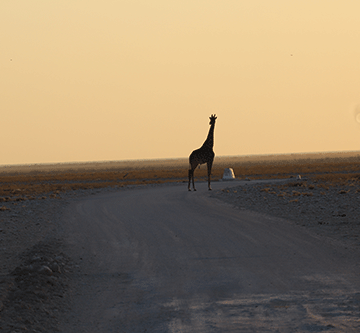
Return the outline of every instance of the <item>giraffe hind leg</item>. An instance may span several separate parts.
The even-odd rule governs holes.
[[[189,174],[188,190],[191,191],[191,182],[192,180],[193,190],[196,191],[196,190],[194,182],[194,168],[192,168],[190,169],[189,170],[188,176]]]
[[[194,169],[192,173],[192,178],[193,190],[196,191],[194,180]]]

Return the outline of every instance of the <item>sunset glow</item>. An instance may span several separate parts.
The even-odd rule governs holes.
[[[1,133],[2,150],[0,164],[44,163],[186,157],[206,140],[210,114],[217,114],[214,150],[217,156],[360,150],[360,48],[359,1],[322,0],[314,1],[257,0],[253,1],[108,1],[45,1],[5,0],[0,3],[0,91]]]

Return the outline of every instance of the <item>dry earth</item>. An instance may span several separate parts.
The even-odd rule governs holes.
[[[0,332],[56,332],[63,314],[68,308],[67,292],[70,279],[78,268],[64,251],[63,232],[60,220],[64,210],[73,198],[95,194],[95,189],[66,192],[52,197],[42,195],[29,200],[16,201],[16,199],[4,201],[0,213]],[[105,188],[102,192],[112,191]]]
[[[127,186],[123,187],[98,189],[94,188],[71,190],[64,192],[41,194],[37,192],[32,196],[29,192],[26,197],[14,192],[11,197],[1,197],[0,222],[0,332],[57,332],[63,313],[67,311],[69,282],[79,267],[67,255],[62,242],[63,232],[60,222],[62,213],[72,198],[94,194],[100,192],[126,190]],[[224,189],[214,193],[214,197],[235,205],[240,208],[289,219],[317,233],[325,235],[334,241],[340,242],[348,249],[351,256],[358,255],[360,247],[360,204],[360,181],[354,178],[350,181],[335,183],[320,179],[312,179],[298,182],[290,179],[288,184],[275,185],[270,181],[260,185],[253,186],[250,180],[237,188],[228,190],[224,181]],[[360,309],[360,296],[357,304]]]
[[[351,178],[345,182],[339,183],[314,178],[297,181],[291,179],[286,183],[280,185],[270,181],[260,184],[252,185],[251,181],[247,182],[240,186],[227,189],[224,182],[224,189],[213,194],[213,196],[217,198],[232,204],[240,208],[290,220],[297,224],[309,229],[318,234],[326,236],[333,240],[343,243],[345,247],[360,250],[360,183],[358,178]]]
[[[66,254],[62,240],[62,228],[59,224],[61,213],[73,197],[85,196],[101,192],[115,191],[112,189],[94,190],[90,189],[64,193],[56,198],[36,199],[19,203],[15,202],[7,203],[8,209],[0,212],[0,255],[1,261],[0,272],[0,331],[5,332],[56,332],[63,315],[68,309],[68,293],[69,281],[80,268]],[[250,180],[237,188],[225,189],[228,183],[224,182],[224,189],[213,194],[213,196],[244,209],[285,218],[341,243],[348,249],[350,257],[359,254],[360,243],[359,239],[360,223],[358,218],[360,194],[354,186],[335,186],[324,191],[325,182],[302,181],[296,182],[289,180],[288,184],[277,185],[270,181],[260,185],[252,185]],[[309,193],[310,186],[313,196],[296,193]]]
[[[66,205],[65,199],[45,198],[40,197],[36,199],[18,202],[8,202],[2,204],[6,209],[0,211],[0,314],[0,332],[56,332],[57,324],[66,305],[66,293],[68,280],[72,269],[72,262],[63,252],[61,230],[59,220],[62,208]]]

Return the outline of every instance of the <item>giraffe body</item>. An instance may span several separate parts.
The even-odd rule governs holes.
[[[194,180],[194,171],[198,165],[207,163],[208,179],[208,189],[211,190],[210,180],[211,178],[211,171],[214,158],[215,154],[213,150],[214,138],[214,132],[215,122],[217,118],[216,115],[211,115],[210,120],[210,124],[211,126],[207,138],[203,144],[200,148],[195,150],[190,154],[189,159],[190,168],[188,173],[189,179],[188,186],[188,190],[191,191],[191,179],[193,187],[194,191],[196,191]]]

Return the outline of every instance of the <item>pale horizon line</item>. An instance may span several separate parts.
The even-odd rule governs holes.
[[[72,165],[91,164],[122,163],[147,162],[151,162],[183,160],[190,158],[188,156],[186,157],[162,158],[134,159],[112,160],[83,161],[56,162],[32,163],[6,164],[0,164],[0,168],[9,167],[26,167],[37,166],[66,165]],[[328,151],[308,152],[286,153],[268,154],[270,153],[258,154],[234,155],[216,155],[215,158],[236,158],[259,157],[272,157],[296,155],[300,157],[302,155],[314,155],[337,154],[343,154],[356,153],[360,154],[360,150],[345,150],[343,151]]]

